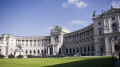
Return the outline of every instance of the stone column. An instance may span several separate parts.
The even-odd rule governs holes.
[[[71,52],[73,55],[73,48],[71,48]]]
[[[107,37],[105,37],[105,55],[109,55],[110,51],[109,52],[109,47],[110,43],[109,42],[109,38]]]
[[[82,32],[82,42],[85,42],[83,41],[84,39],[84,32]]]
[[[59,39],[58,43],[61,43],[61,35],[58,35],[58,39]]]
[[[84,54],[84,47],[82,45],[82,54]]]
[[[2,54],[6,56],[6,50],[5,45],[4,47],[3,45]]]
[[[89,50],[90,50],[89,55],[92,55],[92,49],[91,45],[88,46],[90,47]]]
[[[115,40],[112,40],[111,43],[111,56],[113,52],[114,54],[115,52],[115,43],[116,45]]]
[[[53,55],[55,55],[55,51],[54,48],[55,46],[53,44]]]
[[[118,30],[120,33],[120,14],[116,15],[118,16]]]
[[[40,46],[38,44],[38,40],[36,40],[36,46]]]
[[[48,55],[50,55],[50,47],[48,47]]]
[[[88,55],[88,46],[86,46],[86,55]]]
[[[100,42],[98,38],[95,38],[95,56],[100,56]]]
[[[75,53],[77,53],[77,47],[73,48],[75,49]]]

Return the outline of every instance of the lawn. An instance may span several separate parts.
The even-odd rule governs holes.
[[[114,62],[111,60],[111,57],[75,57],[73,58],[30,58],[16,59],[0,59],[0,67],[113,67]]]

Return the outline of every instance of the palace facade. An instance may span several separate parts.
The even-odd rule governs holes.
[[[120,8],[113,8],[111,5],[111,9],[110,9],[106,11],[102,11],[102,14],[97,16],[95,16],[92,18],[93,22],[92,24],[86,27],[79,30],[73,32],[69,32],[69,31],[61,27],[57,26],[51,30],[50,36],[36,36],[31,37],[23,36],[14,36],[10,34],[3,34],[0,38],[0,54],[7,56],[11,54],[17,55],[21,54],[24,55],[28,55],[30,54],[35,56],[46,55],[60,55],[62,54],[67,55],[71,55],[78,54],[78,53],[82,55],[89,56],[112,55],[113,53],[118,54],[119,51],[120,53]]]

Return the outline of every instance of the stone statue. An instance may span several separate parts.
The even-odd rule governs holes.
[[[95,15],[96,11],[93,12],[93,17],[95,17]]]
[[[61,32],[62,28],[58,26],[57,26],[51,30],[51,33],[60,32]]]
[[[23,52],[21,44],[16,44],[17,48],[15,51],[16,52]]]

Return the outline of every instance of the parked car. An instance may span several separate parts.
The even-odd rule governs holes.
[[[26,56],[22,57],[25,58],[29,58]]]
[[[6,58],[8,58],[8,56],[3,57]]]

